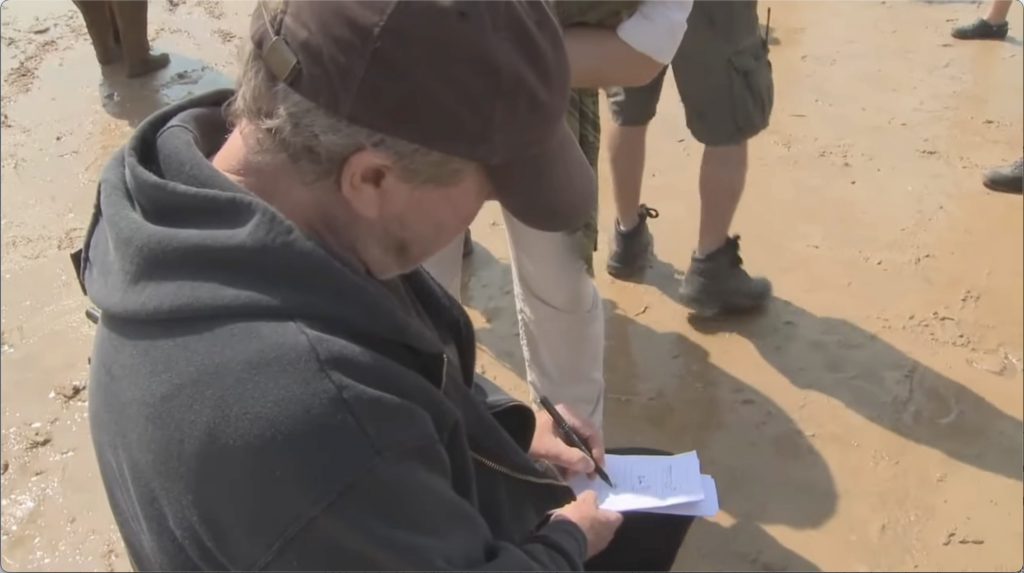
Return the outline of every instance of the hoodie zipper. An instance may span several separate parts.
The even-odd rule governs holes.
[[[545,461],[540,462],[550,469],[552,475],[559,476],[557,479],[549,479],[530,476],[510,470],[471,451],[472,457],[489,468],[516,479],[533,483],[562,486],[568,487],[568,485],[559,475],[556,469],[549,463]]]
[[[557,479],[548,479],[531,476],[508,469],[472,451],[470,451],[472,457],[484,465],[498,472],[513,478],[533,483],[563,486],[568,487],[568,484],[560,476],[556,468],[548,462],[544,461],[540,462],[550,470],[551,475],[557,476]],[[449,365],[449,361],[447,353],[442,353],[443,362],[442,367],[441,390],[443,394],[447,378],[447,372]]]

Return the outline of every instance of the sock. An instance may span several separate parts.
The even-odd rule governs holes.
[[[619,220],[616,218],[615,226],[618,232],[625,234],[630,232],[638,227],[643,220],[642,218],[638,218],[637,223],[633,225],[628,228],[624,228],[621,224]]]

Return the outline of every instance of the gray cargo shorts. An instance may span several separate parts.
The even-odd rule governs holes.
[[[774,87],[767,45],[762,37],[758,19],[756,1],[696,0],[688,22],[687,32],[671,65],[679,96],[683,104],[688,128],[700,143],[710,146],[723,146],[739,144],[758,134],[768,126],[774,100]],[[655,116],[667,67],[646,86],[606,89],[613,122],[622,126],[646,126]]]

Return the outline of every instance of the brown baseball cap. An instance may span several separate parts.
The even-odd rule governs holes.
[[[483,166],[503,207],[528,226],[548,232],[574,230],[583,224],[596,205],[596,177],[565,121],[570,89],[570,70],[560,28],[549,2],[524,0],[477,1],[451,0],[290,0],[283,3],[283,17],[273,22],[262,7],[257,7],[252,17],[251,38],[271,72],[297,93],[340,119],[423,147],[477,163]]]

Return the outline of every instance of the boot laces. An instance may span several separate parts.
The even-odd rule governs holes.
[[[648,219],[656,219],[659,217],[659,213],[656,209],[652,208],[645,204],[641,204],[638,209],[638,215],[641,221]]]
[[[736,267],[742,267],[743,263],[743,260],[739,253],[740,249],[739,243],[740,239],[740,235],[735,235],[728,238],[723,246],[727,253],[730,265]]]

